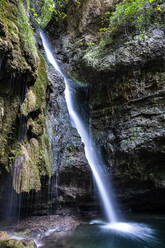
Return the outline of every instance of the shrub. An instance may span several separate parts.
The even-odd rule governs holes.
[[[153,25],[157,25],[161,24],[162,20],[161,15],[160,15],[162,11],[161,6],[160,4],[163,3],[163,0],[123,0],[122,2],[116,5],[116,9],[111,15],[109,18],[109,24],[108,28],[101,28],[101,31],[105,31],[106,35],[105,39],[111,41],[113,36],[117,34],[122,34],[120,33],[128,34],[129,31],[136,33],[141,33],[145,32],[148,28],[149,26]]]

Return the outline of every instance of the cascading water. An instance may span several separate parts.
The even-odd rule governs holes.
[[[62,72],[56,60],[51,51],[47,40],[43,32],[40,32],[40,33],[45,51],[49,62],[53,65],[55,69],[63,75],[65,83],[65,97],[69,114],[70,114],[71,119],[79,134],[85,146],[85,154],[95,179],[96,183],[103,205],[107,218],[108,222],[116,222],[117,220],[116,214],[115,214],[112,203],[112,199],[110,198],[110,194],[108,184],[109,184],[108,179],[106,175],[106,172],[105,167],[100,157],[97,153],[97,149],[89,134],[88,128],[83,120],[76,111],[75,109],[74,96],[72,97],[73,92],[71,87],[67,78]]]
[[[105,167],[100,155],[94,142],[90,136],[89,132],[89,128],[83,119],[76,110],[75,104],[74,100],[75,100],[73,89],[70,84],[69,79],[64,75],[57,62],[52,52],[46,37],[42,31],[40,31],[40,34],[46,54],[48,61],[53,65],[55,69],[63,75],[65,82],[65,97],[69,113],[74,126],[77,130],[85,146],[85,154],[95,179],[97,187],[99,192],[100,198],[103,204],[108,223],[100,224],[105,230],[107,229],[124,233],[132,237],[141,239],[143,240],[152,239],[153,234],[153,230],[144,224],[120,222],[119,221],[114,210],[112,198],[111,197],[110,186]]]

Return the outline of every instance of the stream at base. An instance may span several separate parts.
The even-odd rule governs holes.
[[[143,216],[141,217],[134,217],[127,222],[123,224],[123,230],[119,230],[118,228],[111,228],[107,226],[100,221],[92,221],[91,224],[82,224],[77,228],[75,232],[69,235],[65,235],[57,238],[56,233],[52,234],[49,236],[43,239],[43,248],[165,248],[165,217],[153,216]],[[134,230],[129,229],[130,225]]]

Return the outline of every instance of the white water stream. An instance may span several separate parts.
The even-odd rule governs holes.
[[[65,97],[69,114],[85,146],[85,154],[95,179],[96,183],[103,205],[108,222],[116,222],[117,220],[112,204],[112,199],[110,199],[109,186],[108,180],[103,162],[102,162],[100,157],[97,153],[96,147],[93,141],[92,141],[88,132],[88,128],[85,124],[82,119],[76,111],[72,96],[72,89],[69,84],[69,80],[67,78],[62,72],[55,58],[52,53],[48,42],[43,32],[40,33],[42,40],[43,44],[46,54],[48,61],[52,64],[55,69],[63,75],[65,83]]]
[[[120,222],[117,218],[116,214],[114,210],[109,181],[104,164],[98,152],[95,143],[91,139],[88,129],[89,128],[85,123],[82,118],[79,114],[75,109],[75,104],[74,99],[72,96],[72,88],[70,85],[69,81],[60,68],[52,52],[47,39],[43,32],[41,30],[40,34],[46,54],[48,61],[52,64],[55,69],[63,75],[65,82],[65,97],[67,105],[68,111],[73,122],[85,146],[85,154],[95,179],[96,183],[102,203],[107,219],[108,224],[106,223],[102,226],[106,229],[112,229],[128,235],[134,236],[134,237],[143,239],[152,238],[153,230],[145,225],[136,223],[128,223]]]

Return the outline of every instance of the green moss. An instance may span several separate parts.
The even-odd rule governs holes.
[[[28,129],[31,127],[31,131],[37,136],[38,136],[42,135],[43,129],[43,122],[45,117],[41,114],[39,114],[37,118],[33,120],[32,118],[28,119],[27,125]]]
[[[24,248],[24,246],[22,242],[15,240],[10,240],[6,241],[0,241],[0,247],[3,248]]]
[[[25,116],[29,115],[27,114],[29,113],[36,110],[36,97],[32,90],[30,89],[27,93],[26,97],[22,105],[21,106],[21,113]]]
[[[23,163],[23,169],[21,173],[21,178],[20,185],[17,181],[17,192],[25,191],[28,192],[32,189],[39,190],[41,186],[40,177],[47,175],[51,178],[52,172],[52,164],[53,166],[52,159],[51,150],[46,124],[46,93],[48,81],[47,76],[47,69],[45,61],[42,55],[39,53],[39,61],[37,71],[37,78],[35,84],[29,88],[29,90],[26,95],[26,97],[21,107],[21,113],[26,116],[30,116],[31,112],[37,111],[38,113],[34,119],[30,118],[27,123],[27,128],[30,129],[33,134],[37,138],[31,138],[30,142],[22,143],[22,154],[25,158],[25,161]]]
[[[38,68],[37,73],[37,79],[34,86],[32,87],[31,88],[36,97],[36,108],[38,109],[42,108],[43,109],[45,105],[45,99],[47,86],[48,82],[47,75],[47,68],[46,63],[44,58],[40,53],[39,57],[40,59]]]
[[[47,176],[51,177],[52,175],[52,168],[53,162],[52,164],[51,149],[49,139],[46,127],[42,127],[42,135],[37,139],[33,138],[28,141],[23,141],[20,147],[19,154],[15,152],[15,156],[16,154],[19,155],[15,157],[15,161],[18,157],[19,160],[18,156],[23,158],[20,168],[19,174],[19,176],[17,172],[16,179],[14,175],[13,182],[13,186],[15,190],[17,193],[24,192],[28,192],[32,189],[34,189],[38,192],[41,188],[41,179],[40,181],[41,176],[49,175]],[[44,125],[44,123],[41,124]]]
[[[0,97],[0,142],[1,146],[0,153],[0,163],[1,163],[7,166],[5,167],[8,168],[8,158],[11,150],[14,145],[15,147],[15,142],[17,134],[16,127],[16,121],[19,105],[19,98],[17,97],[6,97],[5,99],[2,97]]]
[[[52,162],[51,149],[45,120],[46,118],[46,92],[48,80],[47,77],[47,69],[45,61],[42,55],[40,53],[39,57],[40,59],[38,65],[37,74],[38,76],[34,85],[31,86],[21,107],[22,114],[28,116],[32,112],[36,110],[41,113],[33,119],[30,118],[27,123],[28,129],[31,125],[31,132],[36,135],[37,139],[32,138],[30,141],[22,144],[22,155],[25,156],[25,160],[23,164],[23,169],[21,173],[21,182],[20,180],[21,185],[19,185],[17,181],[18,188],[17,191],[24,191],[28,192],[32,189],[39,190],[41,186],[40,177],[47,175],[51,178],[52,172],[52,167],[53,163]]]
[[[2,0],[1,3],[0,14],[1,26],[3,30],[3,33],[0,38],[0,53],[4,53],[4,51],[8,52],[7,66],[9,71],[14,71],[20,73],[24,72],[25,73],[29,72],[34,74],[37,61],[37,49],[35,45],[35,40],[33,32],[28,20],[24,6],[23,1],[19,0],[19,1],[14,0],[12,1],[6,0]]]
[[[8,19],[11,20],[9,19],[13,20],[15,19],[12,11],[10,12],[9,13],[8,7],[12,7],[11,6],[13,7],[12,3],[11,3],[7,0],[1,0],[0,17],[1,15],[2,19],[0,19],[7,22]]]
[[[47,75],[47,68],[46,63],[44,58],[40,53],[39,55],[39,61],[37,71],[37,78],[35,84],[32,86],[30,88],[26,95],[25,99],[22,105],[21,106],[21,113],[26,116],[31,112],[35,111],[36,110],[41,110],[45,108],[46,100],[46,91],[48,82]]]
[[[35,60],[32,62],[36,63],[38,60],[38,53],[36,45],[36,42],[32,28],[29,23],[29,18],[27,16],[25,8],[23,3],[22,0],[19,0],[18,3],[19,11],[18,20],[18,24],[20,28],[20,32],[23,43],[23,46],[24,50]]]
[[[46,172],[49,176],[50,177],[52,176],[53,160],[51,148],[49,140],[48,131],[47,133],[47,129],[45,126],[43,134],[41,138],[41,142],[42,148],[40,151],[40,154],[42,158],[45,162],[45,172],[44,171],[43,169],[41,172],[41,174],[43,174]]]
[[[23,103],[20,107],[20,96],[14,95],[7,96],[10,87],[3,84],[3,88],[2,92],[5,92],[6,97],[0,97],[0,141],[1,145],[0,154],[0,164],[4,164],[9,171],[9,166],[13,165],[16,160],[19,164],[20,168],[19,176],[17,179],[13,178],[13,186],[18,193],[23,192],[29,192],[31,189],[40,190],[41,186],[40,176],[45,175],[52,176],[52,171],[51,150],[46,125],[46,93],[48,81],[47,76],[47,70],[46,63],[43,57],[39,52],[36,46],[36,42],[32,28],[30,25],[28,17],[28,9],[30,4],[29,0],[25,1],[17,0],[10,1],[8,0],[1,0],[0,17],[0,21],[2,32],[2,37],[0,34],[0,53],[4,52],[8,59],[6,66],[11,73],[13,79],[13,74],[16,82],[18,74],[24,84],[26,77],[34,86],[29,87]],[[17,118],[19,112],[27,118],[27,128],[30,129],[33,135],[29,140],[18,141],[18,127]],[[35,111],[35,117],[28,119]]]

